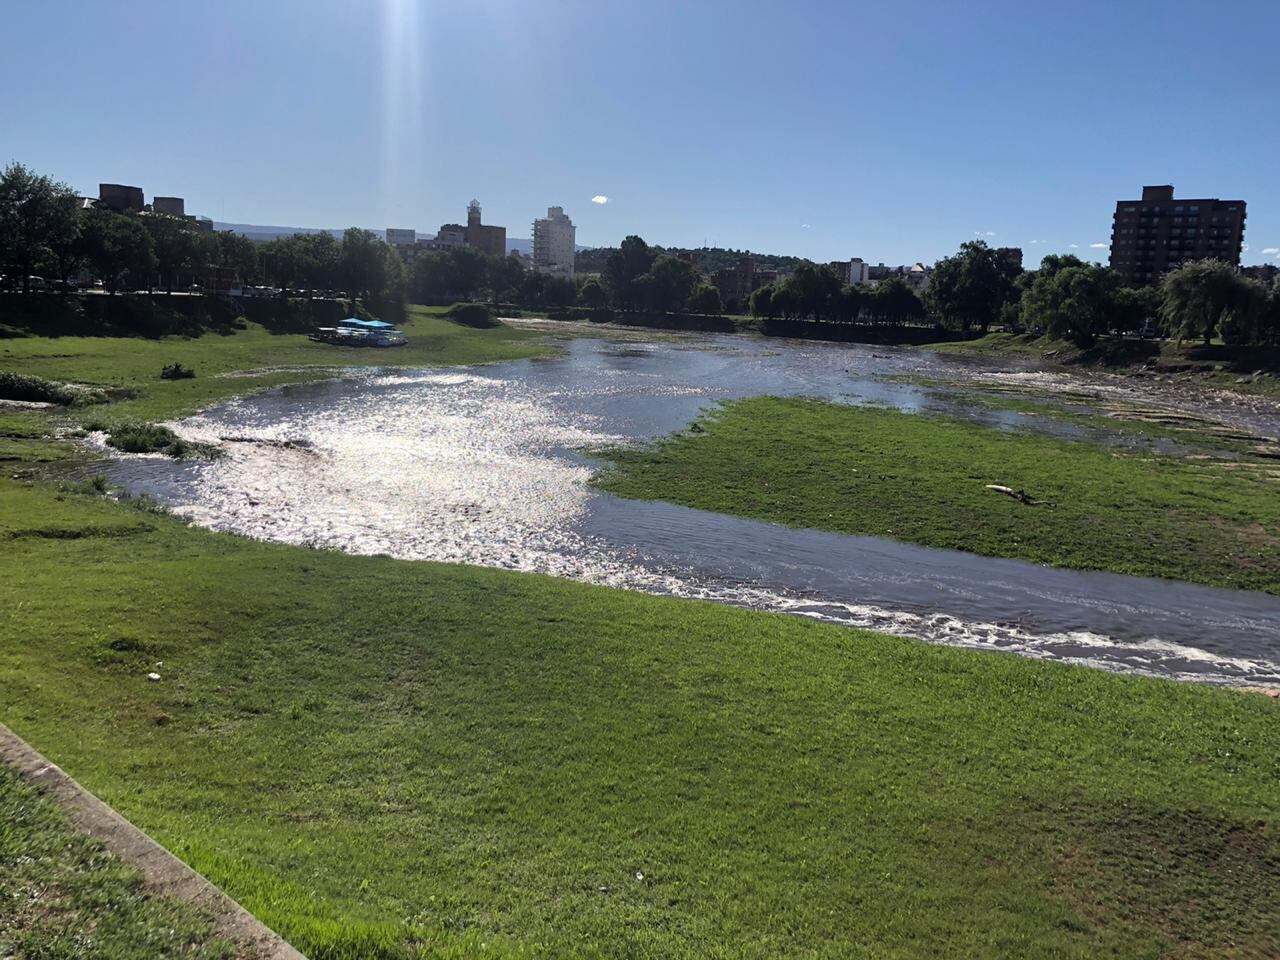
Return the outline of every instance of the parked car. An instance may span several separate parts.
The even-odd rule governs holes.
[[[1143,339],[1149,339],[1158,338],[1160,334],[1159,326],[1154,319],[1148,318],[1143,323],[1139,330],[1139,337]]]
[[[48,282],[42,277],[32,275],[28,277],[28,285],[31,290],[40,290],[42,291],[48,289]]]

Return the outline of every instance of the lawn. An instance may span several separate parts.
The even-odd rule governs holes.
[[[192,960],[221,960],[235,956],[231,945],[211,936],[212,922],[186,902],[154,895],[144,889],[141,875],[72,825],[57,804],[33,787],[23,784],[16,774],[0,764],[0,956],[28,958],[92,957],[96,960],[134,960],[141,957],[180,957]]]
[[[502,571],[292,548],[192,528],[143,504],[26,477],[64,446],[45,437],[46,414],[8,414],[12,462],[0,475],[0,720],[316,960],[484,956],[661,957],[1271,957],[1280,949],[1280,732],[1275,703],[1258,696],[940,647],[807,621]],[[300,362],[333,363],[334,350],[250,329],[228,338],[177,341],[0,340],[4,363],[31,374],[146,390],[143,398],[70,411],[69,416],[167,418],[227,395],[202,393],[215,371]],[[409,330],[441,337],[424,361],[493,359],[543,348],[511,330],[473,331],[421,314]],[[39,884],[64,876],[54,861],[0,859],[0,896],[9,894],[12,870]],[[124,903],[136,888],[124,873],[99,884],[105,902]],[[159,366],[177,360],[198,370],[196,381],[159,382]],[[4,816],[0,839],[39,850],[15,818]],[[34,936],[55,937],[62,928],[36,919]]]
[[[517,359],[546,353],[542,332],[519,330],[503,325],[487,328],[471,328],[451,322],[441,315],[446,308],[412,306],[402,328],[409,343],[405,347],[380,349],[339,347],[310,341],[303,334],[275,334],[254,323],[233,334],[206,333],[202,336],[149,339],[134,337],[0,337],[0,369],[52,379],[142,392],[142,396],[102,407],[86,407],[76,411],[84,419],[105,417],[111,421],[162,419],[187,414],[215,402],[252,391],[333,375],[329,367],[445,365]],[[161,380],[161,367],[176,361],[197,371],[194,380]]]
[[[786,618],[497,571],[309,551],[215,534],[104,497],[1,481],[0,716],[21,735],[314,958],[467,954],[485,944],[492,955],[719,957],[1138,956],[1274,954],[1280,922],[1276,705],[1262,697],[945,648]]]
[[[667,500],[688,506],[780,522],[1081,569],[1103,570],[1280,593],[1280,487],[1274,466],[1259,462],[1232,465],[1114,451],[1086,442],[998,430],[958,420],[799,399],[756,398],[728,404],[691,429],[646,447],[608,451],[614,467],[597,481],[603,489],[628,497]],[[1052,505],[1030,507],[985,488],[987,484],[1006,485]]]

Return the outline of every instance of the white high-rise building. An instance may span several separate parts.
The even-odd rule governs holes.
[[[541,272],[555,275],[572,277],[574,272],[576,245],[576,228],[560,206],[548,207],[547,217],[533,221],[533,260],[535,268]]]

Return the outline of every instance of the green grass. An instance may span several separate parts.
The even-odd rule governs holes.
[[[211,936],[212,922],[186,902],[153,895],[144,889],[141,874],[106,851],[100,842],[80,833],[68,820],[57,804],[0,764],[0,956],[22,958],[92,957],[96,960],[134,960],[141,957],[179,957],[201,960],[234,957],[232,945]]]
[[[99,498],[0,481],[0,701],[6,723],[314,958],[464,955],[485,942],[489,955],[718,957],[1159,956],[1271,955],[1280,918],[1276,705],[1260,697],[926,645],[804,621],[505,572],[307,551],[206,532]]]
[[[331,367],[451,365],[517,359],[547,352],[538,339],[545,334],[502,326],[477,330],[453,323],[441,316],[448,308],[412,307],[402,328],[409,343],[405,347],[383,349],[340,347],[311,342],[303,334],[273,334],[255,324],[228,336],[211,332],[196,338],[168,337],[156,340],[130,337],[17,337],[0,340],[0,369],[103,387],[142,390],[143,396],[95,409],[85,416],[118,421],[159,419],[183,415],[233,396],[286,384],[332,376]],[[162,380],[162,367],[177,362],[196,371],[195,379]]]
[[[703,421],[701,430],[682,433],[647,447],[608,451],[616,467],[597,480],[602,489],[628,497],[667,500],[688,506],[780,522],[1082,569],[1095,569],[1280,593],[1280,485],[1264,464],[1236,468],[1172,458],[1134,455],[1037,434],[1005,432],[957,420],[796,399],[759,398],[731,403]],[[1004,484],[1056,505],[1031,508],[985,488],[985,484]]]
[[[0,472],[0,719],[316,960],[478,956],[669,957],[1148,957],[1273,956],[1280,945],[1276,705],[1262,697],[944,648],[810,622],[500,571],[302,550],[189,528],[143,503],[115,502],[96,489],[14,479],[17,467]],[[174,416],[272,380],[215,377],[217,371],[305,363],[279,377],[319,376],[341,351],[255,330],[189,341],[6,340],[3,366],[146,393],[94,412],[124,421]],[[468,330],[420,311],[407,330],[422,362],[457,362],[525,355],[542,347],[510,329]],[[46,414],[6,413],[0,422],[26,468],[58,444]],[[159,381],[159,368],[178,359],[199,372],[195,381]],[[100,883],[102,895],[123,903],[133,882],[124,876]],[[36,862],[33,883],[59,876],[51,863]],[[47,938],[60,930],[36,917],[28,928]]]

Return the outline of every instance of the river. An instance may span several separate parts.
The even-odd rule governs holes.
[[[119,457],[112,465],[113,479],[203,526],[294,544],[532,571],[654,593],[701,598],[915,637],[930,642],[999,650],[1117,670],[1237,685],[1280,685],[1280,597],[1118,575],[1059,570],[1026,563],[764,523],[670,505],[619,499],[590,489],[593,462],[580,451],[605,444],[641,441],[679,430],[720,399],[763,394],[808,396],[967,416],[999,428],[1086,432],[1081,426],[963,402],[963,394],[886,377],[963,377],[976,371],[1018,378],[1028,365],[955,360],[918,350],[710,335],[672,340],[568,339],[560,356],[468,368],[359,372],[345,379],[289,387],[225,404],[174,425],[185,438],[222,444],[228,455],[216,461],[175,461],[154,457]],[[1278,427],[1254,411],[1249,426]]]

